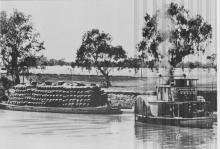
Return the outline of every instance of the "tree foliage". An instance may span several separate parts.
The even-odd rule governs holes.
[[[102,32],[104,31],[100,31],[97,29],[92,29],[92,30],[85,33],[82,38],[82,43],[79,49],[77,50],[76,59],[74,63],[72,63],[72,67],[78,66],[83,67],[87,69],[92,69],[90,68],[94,67],[99,70],[104,77],[106,82],[107,87],[111,86],[110,80],[109,78],[109,74],[113,66],[114,67],[123,68],[122,64],[124,64],[120,62],[127,58],[126,53],[123,49],[122,46],[113,46],[111,45],[112,37],[107,33]]]
[[[211,25],[206,22],[199,14],[193,17],[190,15],[189,11],[184,8],[183,6],[179,6],[175,3],[171,3],[166,10],[163,15],[164,18],[165,16],[170,23],[170,28],[169,32],[163,32],[163,29],[160,28],[161,16],[160,12],[155,13],[152,17],[148,13],[144,18],[145,24],[142,31],[143,40],[139,43],[137,47],[140,57],[141,57],[152,64],[156,62],[160,62],[165,56],[164,52],[166,52],[166,58],[169,64],[172,68],[182,61],[185,56],[189,55],[193,55],[205,52],[206,48],[206,44],[208,43],[211,38],[212,34],[212,29]],[[160,52],[159,45],[166,41],[168,41],[171,45],[167,51]]]
[[[208,59],[210,64],[211,64],[213,68],[215,68],[216,71],[217,69],[217,63],[216,58],[217,60],[217,54],[213,53],[215,54],[211,54],[210,56],[207,56],[207,60]]]
[[[2,84],[5,90],[7,90],[11,88],[13,84],[11,80],[8,78],[4,76],[3,75],[0,79],[0,81]]]
[[[29,57],[24,57],[20,63],[20,68],[24,68],[23,69],[31,67],[37,67],[38,63],[37,65],[37,62],[39,58],[40,57],[32,56],[27,56]]]
[[[161,35],[157,29],[157,24],[158,26],[157,19],[157,15],[158,15],[157,13],[152,16],[152,17],[148,14],[144,17],[145,25],[142,31],[142,36],[144,37],[142,41],[137,45],[138,53],[139,51],[138,56],[144,64],[148,64],[150,68],[153,68],[153,63],[159,60],[159,56],[160,56],[157,50],[158,46],[162,41],[163,40],[161,36]]]
[[[19,12],[15,9],[12,15],[8,16],[5,11],[1,11],[0,14],[0,40],[1,54],[3,63],[6,68],[8,73],[11,74],[14,79],[14,83],[16,84],[20,83],[20,80],[19,75],[22,70],[25,66],[29,66],[33,65],[33,60],[35,59],[36,55],[40,50],[44,49],[44,42],[40,42],[39,39],[39,33],[36,32],[31,22],[31,16],[27,16],[22,13],[23,12]]]

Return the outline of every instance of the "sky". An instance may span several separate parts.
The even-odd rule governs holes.
[[[121,45],[130,57],[135,54],[135,46],[141,39],[141,30],[143,26],[143,17],[146,12],[152,14],[158,9],[162,9],[164,5],[169,3],[173,0],[37,0],[39,1],[33,0],[0,0],[0,9],[12,14],[13,8],[32,16],[32,21],[35,28],[40,34],[40,39],[45,42],[45,46],[46,50],[42,52],[46,57],[59,59],[63,58],[68,61],[74,61],[76,50],[80,47],[82,36],[85,32],[94,28],[99,29],[112,35],[112,45]],[[215,16],[212,15],[215,13],[215,0],[175,0],[176,3],[178,1],[191,11],[193,15],[200,14],[210,23],[215,27]],[[213,42],[209,48],[213,50],[215,46],[215,34],[214,36]]]
[[[75,57],[74,54],[80,46],[82,37],[85,32],[94,28],[99,29],[105,32],[110,34],[112,37],[112,45],[122,45],[129,55],[133,55],[132,51],[134,46],[133,43],[133,17],[132,6],[133,0],[62,0],[32,1],[34,0],[25,1],[1,1],[0,6],[1,10],[5,10],[11,13],[14,8],[32,16],[32,21],[34,26],[41,35],[41,39],[45,41],[45,45],[46,49],[43,54],[49,58],[64,58],[68,61],[72,61]]]

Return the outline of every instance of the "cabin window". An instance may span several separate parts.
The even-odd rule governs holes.
[[[184,87],[185,85],[185,80],[183,79],[177,79],[179,80],[175,80],[175,86],[180,87]]]
[[[179,87],[195,87],[196,85],[196,81],[194,80],[178,79],[174,81],[174,86]]]
[[[187,82],[187,86],[190,86],[190,83],[188,79]]]
[[[170,85],[173,86],[175,86],[176,82],[175,81],[171,81]]]

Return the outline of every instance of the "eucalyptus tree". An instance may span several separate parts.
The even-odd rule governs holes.
[[[140,55],[146,62],[150,64],[150,67],[154,67],[154,64],[159,63],[165,63],[164,58],[168,64],[170,75],[173,76],[173,70],[177,65],[178,63],[182,62],[185,57],[189,55],[194,55],[203,53],[207,50],[206,48],[207,43],[211,41],[212,33],[212,26],[205,21],[203,17],[199,15],[191,16],[189,11],[182,6],[172,2],[170,3],[165,12],[161,12],[157,11],[156,13],[152,15],[146,14],[144,18],[144,26],[142,32],[143,40],[137,45],[137,49]],[[167,49],[159,48],[159,46],[165,42],[168,42],[170,45]],[[162,27],[169,28],[169,30],[164,32]],[[163,17],[165,17],[167,22],[162,22]],[[161,22],[166,25],[161,27]]]
[[[97,29],[92,29],[91,31],[87,31],[83,36],[81,45],[76,54],[76,58],[75,62],[72,63],[72,67],[76,66],[85,68],[89,70],[93,67],[95,68],[104,76],[106,84],[107,87],[111,86],[111,84],[109,74],[113,67],[117,67],[119,69],[123,69],[124,67],[123,61],[127,58],[126,53],[122,47],[123,46],[117,45],[119,46],[114,46],[111,44],[112,38],[109,34],[104,32]]]
[[[44,42],[40,42],[39,39],[39,33],[35,31],[31,22],[31,16],[29,15],[27,16],[23,13],[16,10],[14,10],[12,14],[8,15],[5,11],[1,11],[0,14],[0,50],[3,63],[9,74],[11,74],[15,84],[21,83],[20,82],[20,77],[19,79],[20,72],[25,68],[23,67],[30,64],[30,60],[34,58],[38,52],[44,49]]]

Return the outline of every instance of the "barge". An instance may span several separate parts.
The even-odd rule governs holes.
[[[13,91],[8,98],[8,101],[2,102],[0,104],[0,109],[11,110],[21,111],[38,112],[64,113],[79,114],[121,114],[122,112],[119,107],[113,107],[109,104],[107,94],[102,91],[100,87],[94,86],[60,85],[53,85],[37,85],[36,86],[30,85],[19,85],[15,86]]]
[[[212,128],[213,122],[213,118],[207,110],[207,106],[208,104],[202,96],[197,96],[197,79],[193,79],[182,77],[184,78],[174,78],[170,80],[168,84],[164,85],[159,83],[159,84],[156,88],[158,93],[154,96],[139,96],[135,103],[135,120],[140,121],[145,123],[149,123],[167,125],[171,125],[184,127],[205,128]]]
[[[10,104],[4,103],[0,103],[0,109],[10,110],[19,111],[39,112],[44,112],[57,113],[61,113],[78,114],[122,114],[122,111],[117,107],[99,106],[101,107],[79,107],[75,108],[67,107],[49,107],[31,106],[26,106],[28,105],[23,106]]]

